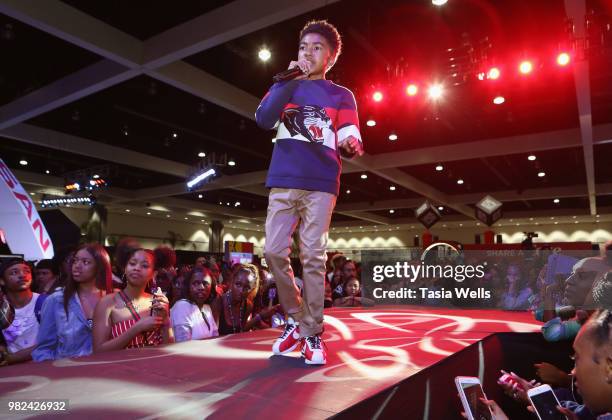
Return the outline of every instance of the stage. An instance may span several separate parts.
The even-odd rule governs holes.
[[[69,399],[69,408],[65,415],[75,418],[100,419],[144,419],[163,418],[178,419],[293,418],[316,419],[338,416],[370,418],[396,417],[399,408],[405,418],[439,418],[439,405],[450,403],[442,399],[454,398],[454,375],[482,376],[484,369],[500,365],[501,356],[485,363],[484,355],[501,347],[491,334],[503,332],[538,332],[540,327],[530,313],[395,306],[390,307],[331,309],[327,311],[324,338],[329,350],[328,364],[322,367],[306,366],[297,351],[286,356],[272,356],[270,348],[279,330],[262,330],[203,341],[195,341],[155,348],[118,351],[84,358],[25,364],[0,368],[0,400],[4,406],[0,414],[4,418],[16,418],[5,409],[7,400],[42,399]],[[402,394],[403,386],[412,386],[416,391]],[[440,382],[436,385],[430,382],[434,372]],[[407,403],[414,410],[404,411]],[[445,392],[438,392],[441,382]]]

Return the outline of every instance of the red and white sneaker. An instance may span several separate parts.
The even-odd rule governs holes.
[[[304,358],[306,364],[321,365],[326,365],[326,351],[324,347],[324,344],[320,336],[321,335],[314,335],[312,336],[304,337],[301,351]]]
[[[273,354],[278,355],[285,354],[290,352],[296,349],[300,342],[299,323],[295,322],[290,316],[285,325],[285,329],[281,336],[276,339],[272,347]]]

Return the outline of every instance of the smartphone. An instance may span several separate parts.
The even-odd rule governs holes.
[[[556,407],[560,405],[558,400],[549,385],[542,385],[528,390],[527,394],[535,410],[537,415],[540,420],[567,420],[566,416],[565,416],[558,411]]]
[[[486,398],[479,379],[475,377],[468,377],[460,376],[455,378],[455,383],[460,396],[465,413],[469,420],[492,420],[492,414],[488,406],[481,401],[481,398]]]

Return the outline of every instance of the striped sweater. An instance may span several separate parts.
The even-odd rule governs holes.
[[[361,141],[358,117],[355,100],[351,91],[328,80],[302,80],[275,83],[262,100],[256,112],[256,122],[263,130],[277,128],[276,140],[266,182],[267,188],[290,188],[325,192],[338,195],[341,163],[338,147],[351,136]]]

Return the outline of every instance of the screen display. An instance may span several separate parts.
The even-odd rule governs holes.
[[[540,394],[535,395],[531,395],[531,400],[539,415],[542,420],[566,420],[566,417],[555,408],[559,405],[552,391],[548,391]]]
[[[491,420],[492,418],[491,413],[489,409],[480,399],[485,397],[481,385],[477,383],[466,383],[462,382],[461,385],[472,414],[475,420]]]

